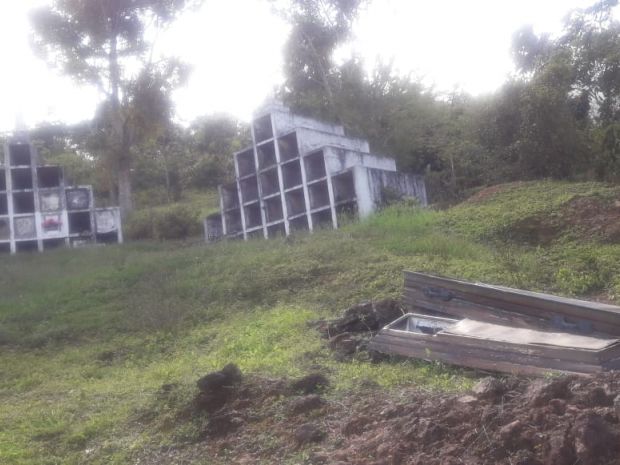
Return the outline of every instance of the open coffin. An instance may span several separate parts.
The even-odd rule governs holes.
[[[466,319],[460,320],[410,313],[401,317],[381,330],[370,342],[370,348],[377,351],[471,367],[485,370],[527,374],[540,374],[556,371],[578,373],[591,373],[620,368],[620,339],[602,336],[590,336],[514,327]]]

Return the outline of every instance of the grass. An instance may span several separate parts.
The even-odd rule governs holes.
[[[4,257],[0,262],[0,408],[0,463],[20,465],[63,464],[124,464],[146,447],[168,447],[196,436],[195,425],[177,423],[175,414],[193,397],[195,379],[232,361],[245,372],[277,376],[299,376],[321,365],[335,386],[330,395],[339,396],[371,380],[386,389],[413,384],[432,390],[463,390],[473,383],[467,371],[414,361],[373,364],[363,361],[336,362],[308,321],[335,315],[360,300],[400,295],[403,269],[426,271],[462,278],[575,295],[603,295],[614,300],[620,291],[620,245],[562,239],[544,246],[522,245],[510,241],[511,226],[530,216],[553,213],[574,195],[615,196],[614,189],[603,185],[544,182],[509,186],[486,199],[439,212],[396,205],[360,223],[347,225],[343,229],[268,241],[234,242],[207,246],[173,242],[128,244],[121,246]],[[178,384],[174,399],[161,401],[161,385]]]

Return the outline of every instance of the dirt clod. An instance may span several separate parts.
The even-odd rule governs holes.
[[[222,370],[210,373],[204,376],[197,381],[197,386],[201,392],[214,392],[226,387],[230,387],[240,382],[242,377],[242,373],[236,365],[232,364],[227,364]]]
[[[236,365],[232,364],[228,364],[222,370],[210,373],[200,378],[197,382],[197,386],[200,391],[194,400],[195,409],[210,412],[214,412],[222,408],[231,396],[233,391],[234,387],[240,383],[242,379],[242,373]]]
[[[404,314],[399,302],[394,299],[384,299],[379,301],[365,302],[353,306],[346,310],[341,318],[323,324],[319,329],[325,336],[330,338],[345,333],[364,333],[377,331]]]
[[[502,396],[506,391],[506,387],[504,383],[500,380],[496,378],[492,377],[486,377],[481,380],[474,386],[472,390],[477,397],[481,399],[496,399]]]
[[[231,412],[227,412],[212,416],[209,420],[204,435],[205,436],[213,437],[224,436],[233,432],[243,425],[244,422],[237,412],[233,411]]]
[[[302,425],[295,430],[294,436],[296,443],[300,446],[306,444],[320,442],[325,438],[326,434],[321,428],[316,425],[311,423],[309,423]]]
[[[605,419],[593,412],[587,412],[578,417],[574,425],[575,439],[575,451],[580,464],[589,465],[593,465],[601,463],[601,461],[614,457],[620,450],[620,435],[617,430],[617,428],[613,428]]]
[[[530,385],[525,395],[529,398],[529,403],[533,406],[541,406],[546,404],[553,399],[566,399],[571,393],[569,389],[569,384],[576,378],[569,376],[549,381],[541,379],[533,381]]]
[[[323,374],[319,373],[311,373],[291,383],[291,389],[295,392],[300,392],[305,394],[309,394],[316,393],[324,389],[329,386],[329,381]]]
[[[307,413],[307,412],[321,408],[325,403],[321,397],[315,394],[299,397],[293,401],[291,405],[291,413],[294,414]]]

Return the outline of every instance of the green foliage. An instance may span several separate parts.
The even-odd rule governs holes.
[[[551,216],[557,211],[559,207],[577,196],[599,195],[604,196],[614,195],[616,189],[596,183],[577,183],[544,181],[542,182],[529,182],[501,185],[489,189],[489,194],[477,200],[465,202],[446,212],[445,217],[446,224],[452,229],[466,236],[486,241],[508,241],[517,239],[519,232],[517,226],[535,218],[543,216]]]
[[[131,173],[132,151],[152,137],[157,137],[170,123],[172,108],[170,97],[171,91],[182,82],[186,75],[187,68],[175,58],[154,62],[149,54],[152,45],[148,40],[147,30],[162,27],[169,23],[186,4],[187,0],[119,0],[112,2],[105,0],[80,1],[74,0],[55,0],[51,4],[39,7],[31,12],[31,21],[33,28],[33,42],[35,49],[50,65],[59,69],[79,83],[94,86],[107,97],[98,107],[89,144],[94,152],[102,154],[106,161],[102,166],[108,169],[111,178],[115,178],[116,183],[110,183],[110,191],[116,190],[123,215],[132,210]]]
[[[194,189],[211,189],[215,188],[219,185],[224,184],[230,181],[234,173],[233,161],[233,156],[219,156],[205,155],[198,158],[188,169],[186,183]]]
[[[183,205],[173,205],[168,207],[151,208],[143,210],[134,211],[125,224],[125,231],[126,237],[130,240],[167,240],[184,239],[200,235],[202,226],[200,219],[195,211]]]
[[[426,174],[431,200],[444,203],[460,200],[477,187],[513,181],[549,178],[579,180],[616,180],[620,172],[619,153],[620,89],[618,75],[620,67],[620,24],[611,13],[618,0],[598,2],[591,7],[575,11],[567,17],[563,33],[555,38],[535,34],[530,25],[514,33],[513,57],[519,73],[494,95],[474,98],[463,94],[440,95],[409,76],[399,75],[390,65],[380,64],[369,74],[364,63],[354,57],[337,66],[332,56],[336,46],[348,38],[351,22],[361,6],[360,2],[318,2],[305,0],[294,3],[288,16],[292,29],[285,54],[286,81],[281,90],[282,97],[296,109],[311,115],[324,117],[343,124],[350,133],[368,138],[373,151],[395,156],[400,170]]]
[[[286,80],[281,89],[282,97],[297,110],[305,113],[323,117],[332,120],[341,120],[340,108],[336,100],[336,95],[339,84],[336,65],[332,56],[337,47],[348,38],[354,21],[364,0],[294,0],[282,14],[291,25],[291,31],[284,49],[284,65]]]

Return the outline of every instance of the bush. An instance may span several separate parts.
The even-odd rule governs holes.
[[[227,157],[211,155],[206,155],[195,162],[189,169],[187,176],[187,180],[190,187],[203,190],[216,188],[219,185],[227,182],[234,178],[234,168],[231,161],[233,157]]]
[[[178,206],[165,207],[134,212],[131,217],[127,220],[125,228],[125,234],[128,239],[133,240],[166,240],[183,239],[194,236],[199,235],[202,229],[201,222],[197,214],[186,207],[177,205]]]

